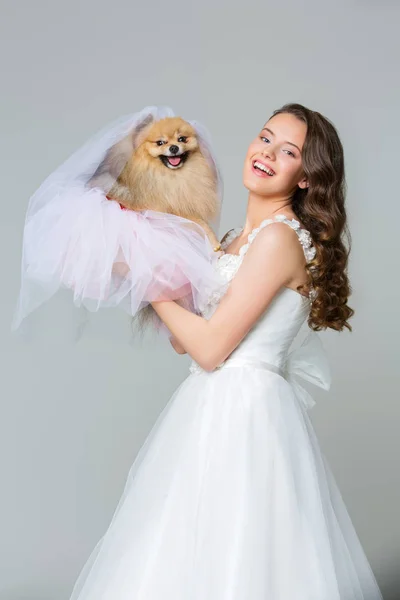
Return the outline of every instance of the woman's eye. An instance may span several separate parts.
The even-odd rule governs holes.
[[[155,143],[159,146],[161,146],[165,144],[166,142],[162,140],[159,140]]]
[[[181,136],[178,138],[178,142],[185,143],[187,142],[187,137],[185,136]]]
[[[260,136],[260,138],[263,142],[268,143],[270,143],[270,140],[264,136]],[[291,157],[295,158],[295,154],[289,150],[284,150],[287,154],[293,156]]]

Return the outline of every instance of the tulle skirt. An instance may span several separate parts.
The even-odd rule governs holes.
[[[192,311],[200,311],[207,303],[210,296],[222,287],[223,283],[215,267],[218,256],[214,251],[202,227],[190,220],[171,214],[148,210],[140,211],[123,210],[116,201],[110,200],[99,188],[89,189],[76,185],[59,192],[52,201],[28,217],[24,229],[21,289],[13,326],[16,330],[26,317],[62,289],[71,290],[73,304],[94,313],[103,308],[118,307],[135,317],[140,310],[154,300],[180,300]]]
[[[278,374],[250,367],[242,367],[192,374],[180,385],[159,417],[131,468],[123,495],[108,529],[93,551],[74,587],[71,600],[376,600],[383,598],[349,517],[328,465],[320,449],[305,407],[298,400],[289,382]]]

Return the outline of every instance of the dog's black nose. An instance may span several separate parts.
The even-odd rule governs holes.
[[[175,154],[174,155],[178,153],[179,151],[179,147],[176,145],[171,145],[169,149],[171,154]]]

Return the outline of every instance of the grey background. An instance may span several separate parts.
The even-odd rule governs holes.
[[[18,291],[22,229],[27,200],[46,175],[100,127],[117,117],[151,104],[168,104],[184,117],[198,119],[211,130],[226,183],[220,233],[244,221],[247,197],[240,180],[247,145],[273,110],[289,101],[300,102],[328,116],[338,128],[345,148],[348,184],[348,209],[353,242],[350,270],[354,291],[351,304],[356,310],[353,333],[322,333],[332,366],[334,383],[329,394],[315,392],[318,403],[311,413],[322,447],[328,458],[366,552],[386,598],[400,597],[400,561],[399,405],[398,326],[399,286],[395,265],[399,249],[398,183],[399,165],[399,6],[391,2],[252,2],[246,5],[223,2],[175,2],[23,1],[1,1],[1,165],[2,169],[1,270],[1,474],[0,515],[1,521],[0,600],[67,600],[74,582],[91,549],[107,527],[122,490],[129,467],[161,409],[187,372],[189,358],[176,356],[165,341],[148,340],[131,348],[127,341],[100,335],[73,345],[52,339],[29,345],[10,334],[10,323]],[[127,324],[119,317],[114,326],[122,328]],[[55,311],[54,327],[63,326]]]

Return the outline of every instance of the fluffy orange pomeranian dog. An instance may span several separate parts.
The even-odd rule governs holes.
[[[220,250],[220,244],[209,223],[216,217],[220,208],[217,172],[203,154],[194,127],[180,117],[169,117],[156,121],[150,116],[136,127],[131,134],[111,148],[93,176],[90,184],[108,190],[108,197],[119,202],[124,207],[131,210],[151,210],[173,214],[198,223],[205,231],[214,250]]]
[[[215,252],[221,249],[220,243],[209,223],[217,216],[220,209],[220,202],[218,186],[218,174],[211,161],[204,155],[195,129],[191,124],[179,117],[168,117],[161,120],[155,120],[150,116],[144,120],[126,137],[112,146],[90,180],[89,185],[107,191],[107,197],[118,202],[124,208],[136,211],[149,210],[173,214],[201,225]],[[149,324],[156,325],[160,323],[157,315],[150,304],[141,310],[132,321],[143,331]],[[123,277],[126,272],[126,264],[115,264],[115,271]],[[185,296],[176,301],[189,309],[191,305],[190,297]]]

